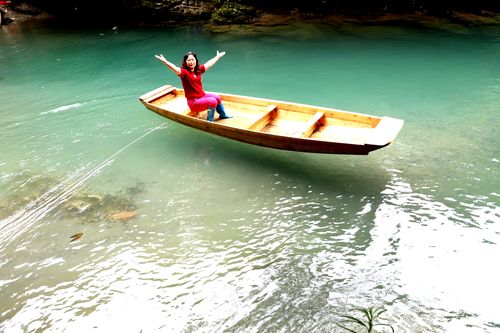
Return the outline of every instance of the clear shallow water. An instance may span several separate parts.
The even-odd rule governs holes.
[[[7,332],[40,331],[89,332],[345,332],[336,324],[355,307],[385,307],[388,322],[398,332],[500,332],[498,269],[500,233],[499,185],[500,33],[499,28],[447,31],[375,27],[339,29],[298,25],[287,30],[278,29],[252,34],[210,34],[195,28],[130,31],[65,31],[4,27],[0,36],[0,173],[0,330]],[[228,53],[203,79],[208,90],[294,101],[405,119],[405,126],[394,144],[366,157],[314,155],[268,150],[218,138],[169,122],[144,109],[136,97],[160,85],[180,82],[152,57],[161,51],[172,61],[194,48],[203,62],[222,49]],[[138,212],[135,217],[122,221],[111,218],[118,212]],[[71,235],[82,232],[84,237],[71,243]]]

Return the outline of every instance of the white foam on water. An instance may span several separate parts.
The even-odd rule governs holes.
[[[80,107],[84,105],[86,103],[73,103],[75,104],[64,105],[50,110],[39,113],[42,115],[44,115],[52,113],[57,113]]]

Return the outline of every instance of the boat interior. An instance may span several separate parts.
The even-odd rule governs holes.
[[[215,118],[216,123],[236,128],[277,135],[331,141],[366,142],[367,138],[378,124],[382,118],[323,108],[303,105],[235,95],[219,94],[222,99],[227,113],[234,117],[221,120]],[[150,95],[141,97],[144,101],[164,110],[194,117],[206,118],[206,111],[198,114],[190,111],[187,105],[183,90],[169,86],[159,88],[157,92],[153,91]]]

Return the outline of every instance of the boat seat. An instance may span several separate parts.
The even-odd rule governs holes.
[[[275,118],[278,111],[278,109],[276,105],[272,104],[267,106],[266,112],[263,114],[252,123],[248,128],[249,130],[258,131],[262,130],[271,120]]]
[[[152,103],[159,98],[176,91],[176,88],[170,85],[165,85],[150,92],[141,96],[140,99],[143,100],[148,103]]]
[[[318,112],[313,115],[313,116],[304,126],[302,129],[293,133],[292,136],[296,137],[309,138],[317,129],[319,125],[324,124],[325,118],[325,114],[322,112]]]
[[[193,117],[198,118],[199,113],[197,112],[192,111],[189,109],[185,110],[184,113],[185,115]]]

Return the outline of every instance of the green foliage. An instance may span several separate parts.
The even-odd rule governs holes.
[[[385,332],[389,330],[393,333],[395,332],[393,327],[385,322],[387,319],[381,317],[386,310],[382,307],[378,307],[374,308],[370,307],[371,308],[355,308],[355,310],[363,316],[360,318],[354,316],[346,315],[340,316],[345,319],[345,323],[341,324],[336,324],[347,331],[353,333],[361,333],[356,329],[361,329],[361,332],[376,333],[375,328],[376,326],[380,326],[386,328]]]
[[[222,4],[214,12],[211,17],[211,22],[215,24],[241,24],[248,23],[254,20],[256,16],[257,12],[254,7],[242,4],[235,1],[217,1]]]

